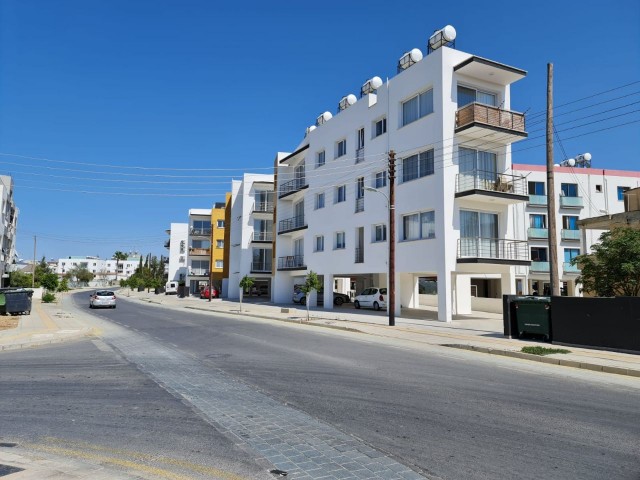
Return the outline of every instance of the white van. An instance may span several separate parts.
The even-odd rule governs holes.
[[[165,295],[176,294],[178,293],[178,282],[176,281],[170,281],[166,283],[165,290]]]

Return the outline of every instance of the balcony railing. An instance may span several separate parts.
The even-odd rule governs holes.
[[[357,164],[363,162],[364,160],[364,147],[361,147],[356,149],[355,163]]]
[[[579,274],[580,272],[578,265],[573,265],[569,262],[563,262],[563,272],[568,273]]]
[[[472,103],[463,107],[456,112],[456,128],[460,128],[473,123],[478,123],[509,130],[525,133],[525,115],[521,113],[505,110],[493,106],[476,103]]]
[[[300,215],[292,218],[284,219],[279,221],[278,229],[278,233],[281,233],[301,228],[306,227],[304,219],[304,215]]]
[[[364,249],[362,248],[356,248],[355,251],[355,260],[354,258],[355,263],[364,263]]]
[[[297,269],[302,269],[306,268],[304,261],[304,255],[294,255],[292,256],[278,257],[278,270]]]
[[[355,211],[356,213],[364,211],[364,197],[360,197],[362,198],[356,198],[355,205]]]
[[[533,239],[548,239],[548,229],[546,228],[533,228],[533,227],[528,229],[528,238]]]
[[[308,186],[306,183],[306,177],[299,177],[301,178],[296,178],[280,185],[279,190],[279,196],[280,198],[291,193],[298,191]]]
[[[212,231],[213,230],[209,227],[210,228],[191,228],[189,233],[193,236],[210,236]]]
[[[206,256],[210,255],[210,248],[198,248],[190,247],[189,250],[189,255],[194,256]]]
[[[488,259],[506,261],[523,261],[528,262],[530,258],[529,253],[529,246],[528,241],[488,238],[461,238],[458,240],[457,259],[467,258]]]
[[[528,204],[531,206],[546,206],[547,204],[547,196],[545,195],[533,195],[529,194],[529,200]]]
[[[560,208],[583,208],[583,198],[578,196],[574,197],[567,196],[561,195],[560,198]]]
[[[271,260],[267,261],[253,261],[251,267],[251,271],[254,272],[260,272],[271,273],[272,271],[272,264]]]
[[[205,277],[209,275],[209,271],[204,269],[193,269],[189,271],[189,275],[192,276],[205,276]]]
[[[253,211],[255,213],[273,213],[274,209],[274,203],[272,202],[257,202],[254,204]]]
[[[580,241],[580,230],[574,229],[562,229],[561,234],[561,236],[562,240],[575,241]]]
[[[170,240],[168,240],[164,242],[164,247],[166,248],[170,248]]]
[[[530,271],[533,272],[549,273],[550,269],[549,262],[547,261],[532,261],[530,267]]]
[[[459,193],[472,190],[485,190],[485,191],[506,193],[525,196],[527,195],[527,187],[525,177],[502,173],[497,173],[492,171],[474,170],[473,171],[463,172],[456,175],[456,193]]]
[[[252,234],[251,241],[254,242],[272,242],[273,240],[273,232],[269,231],[253,231]]]

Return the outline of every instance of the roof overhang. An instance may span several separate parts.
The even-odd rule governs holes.
[[[503,85],[509,85],[527,76],[526,71],[477,56],[473,56],[454,67],[454,72],[471,77],[480,79],[487,82]]]
[[[582,219],[577,221],[577,226],[587,229],[609,230],[616,227],[629,227],[637,229],[640,229],[640,211],[630,211],[596,217]]]
[[[309,148],[309,143],[283,158],[278,162],[281,164],[286,164],[298,159],[298,156],[303,152]]]

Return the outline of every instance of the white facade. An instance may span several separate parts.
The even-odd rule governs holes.
[[[556,224],[558,252],[558,273],[563,293],[572,296],[581,294],[575,281],[579,274],[578,268],[570,264],[571,258],[579,254],[591,253],[591,246],[597,242],[602,231],[596,230],[579,230],[576,223],[578,219],[597,217],[602,215],[619,213],[624,211],[623,191],[640,186],[640,172],[589,168],[554,167],[554,189],[556,197]],[[518,164],[513,166],[514,173],[527,177],[529,201],[519,205],[516,212],[517,220],[524,237],[529,241],[532,262],[526,273],[527,281],[517,287],[518,293],[530,293],[549,294],[549,270],[548,233],[549,221],[547,213],[547,183],[546,167],[535,165],[522,165]]]
[[[451,322],[452,314],[470,314],[472,278],[492,279],[499,289],[496,295],[515,292],[517,265],[529,266],[529,249],[526,241],[519,241],[514,214],[516,206],[528,200],[525,179],[511,175],[511,143],[525,138],[524,115],[511,111],[510,84],[524,77],[526,72],[443,46],[328,120],[319,120],[293,154],[278,154],[277,183],[278,190],[277,211],[276,273],[274,277],[274,301],[290,301],[293,288],[311,269],[324,278],[324,309],[332,309],[332,291],[347,278],[351,290],[359,291],[368,286],[385,286],[387,282],[388,234],[387,181],[382,180],[388,167],[388,151],[396,152],[396,315],[402,307],[419,307],[421,279],[437,279],[438,319]],[[379,192],[364,191],[364,187],[378,188]]]
[[[187,248],[189,225],[186,223],[171,223],[171,227],[167,232],[170,236],[169,240],[165,243],[165,247],[169,249],[169,259],[167,273],[167,277],[168,281],[186,281],[187,273]]]
[[[0,175],[0,215],[1,219],[0,224],[0,274],[2,278],[0,285],[4,286],[8,286],[9,278],[9,273],[16,261],[16,252],[15,248],[16,238],[17,221],[19,212],[15,205],[13,197],[13,182],[12,177],[8,176]]]
[[[187,269],[186,284],[191,294],[194,294],[209,284],[210,262],[211,236],[212,229],[211,222],[211,209],[189,209],[189,217],[187,247]]]
[[[240,298],[239,282],[246,275],[254,279],[254,294],[269,298],[271,294],[271,287],[273,244],[274,176],[263,174],[245,174],[242,180],[234,180],[232,184],[231,207],[231,224],[229,254],[229,279],[226,287],[227,291],[222,294],[232,299]]]
[[[102,259],[98,257],[86,256],[71,256],[58,259],[55,269],[55,273],[61,277],[75,268],[85,268],[96,276],[93,281],[97,286],[101,284],[106,285],[112,282],[127,279],[134,274],[139,265],[140,260],[140,256],[130,256],[125,260],[117,261],[113,259]]]

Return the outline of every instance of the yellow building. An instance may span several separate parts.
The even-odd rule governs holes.
[[[210,252],[211,280],[213,285],[220,291],[222,286],[226,264],[225,252],[227,248],[225,244],[225,206],[225,202],[217,202],[211,210],[211,245]]]

